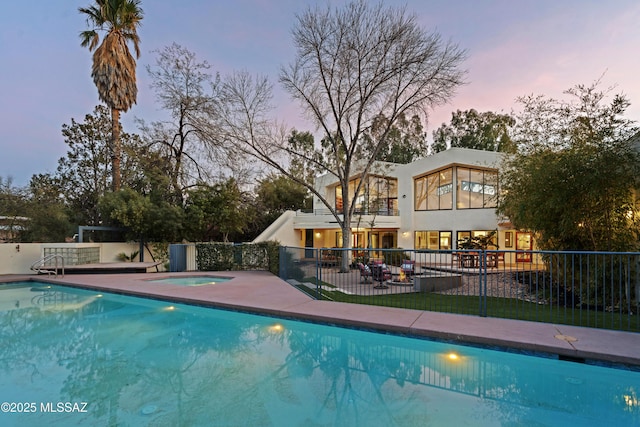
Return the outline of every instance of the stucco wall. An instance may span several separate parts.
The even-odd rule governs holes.
[[[42,244],[24,243],[0,243],[0,275],[5,274],[29,274],[30,272],[29,268],[33,263],[41,258],[42,248]]]
[[[378,173],[398,179],[398,216],[363,216],[361,228],[366,228],[369,221],[374,220],[377,230],[397,230],[397,246],[404,248],[414,248],[414,231],[452,231],[452,239],[457,239],[457,231],[484,230],[493,230],[498,228],[499,219],[494,208],[476,209],[460,209],[415,211],[414,179],[441,169],[462,165],[482,169],[499,169],[502,158],[502,153],[459,148],[450,149],[405,165],[375,162],[370,172],[374,174]],[[314,230],[314,247],[332,247],[336,245],[335,234],[337,222],[318,198],[314,196],[314,213],[287,213],[277,220],[254,241],[275,240],[286,246],[304,246],[304,230]],[[325,195],[327,202],[335,203],[335,194],[334,187],[337,181],[334,175],[326,174],[316,178],[315,186],[319,193]]]
[[[0,243],[0,275],[9,274],[29,274],[33,273],[30,269],[31,265],[42,258],[44,251],[44,247],[78,247],[87,245],[100,247],[100,262],[104,263],[111,262],[118,262],[118,253],[124,253],[128,255],[135,251],[139,250],[139,243],[57,243],[53,244],[49,243],[45,244],[41,243]],[[152,258],[148,251],[145,251],[145,261],[151,262]]]

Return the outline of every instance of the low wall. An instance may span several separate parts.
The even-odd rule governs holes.
[[[36,261],[42,258],[42,244],[24,243],[0,243],[0,275],[7,274],[28,274],[32,273],[29,268]]]
[[[445,274],[425,275],[414,276],[414,290],[417,292],[435,292],[442,291],[459,287],[462,285],[462,276],[459,274],[451,274],[443,273]]]
[[[99,263],[119,262],[118,254],[123,253],[129,255],[139,250],[139,243],[119,243],[0,243],[0,275],[15,274],[30,274],[34,273],[30,269],[31,265],[44,257],[46,247],[49,254],[52,251],[68,252],[81,247],[99,247]],[[153,260],[151,254],[145,249],[144,260],[148,262]]]

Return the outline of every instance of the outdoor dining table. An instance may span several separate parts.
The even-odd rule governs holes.
[[[479,267],[482,261],[484,263],[484,259],[481,261],[481,254],[476,252],[469,252],[465,253],[459,253],[458,256],[459,257],[460,267],[467,268],[475,268]],[[486,253],[486,267],[497,267],[498,258],[497,254],[493,253]]]
[[[461,267],[470,268],[478,267],[479,265],[479,254],[475,253],[461,253],[463,254],[459,254],[460,264]]]

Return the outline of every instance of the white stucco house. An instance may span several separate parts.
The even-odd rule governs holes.
[[[497,230],[497,246],[501,249],[526,251],[533,248],[531,233],[515,230],[507,219],[501,218],[496,214],[499,169],[502,153],[460,148],[452,148],[407,164],[377,162],[368,175],[368,181],[357,198],[357,211],[351,222],[353,248],[391,248],[445,250],[457,250],[457,242],[467,237],[482,236]],[[313,212],[287,211],[254,241],[276,240],[285,246],[327,248],[342,246],[342,234],[336,220],[318,198],[314,197]],[[340,210],[342,202],[341,189],[335,177],[327,174],[316,178],[315,188],[331,203]],[[359,174],[349,187],[355,190]]]

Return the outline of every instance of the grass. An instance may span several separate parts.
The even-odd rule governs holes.
[[[298,286],[301,290],[314,298],[341,302],[391,307],[457,314],[481,316],[577,326],[636,332],[640,332],[640,318],[626,314],[613,312],[607,312],[566,307],[550,304],[540,304],[512,298],[489,297],[483,298],[478,296],[458,295],[446,295],[424,292],[378,295],[350,295],[337,291],[331,291],[321,290],[318,296],[316,290],[303,286]],[[306,282],[315,282],[315,278],[306,278]],[[335,287],[327,283],[321,284],[329,288]]]

